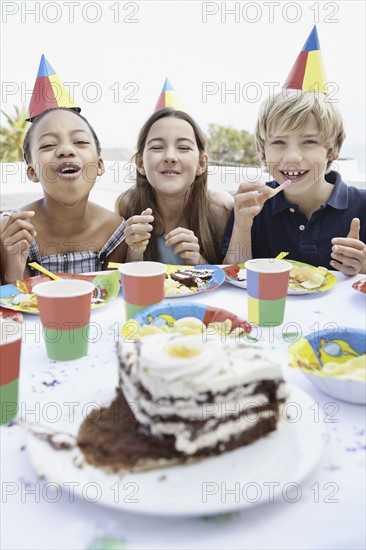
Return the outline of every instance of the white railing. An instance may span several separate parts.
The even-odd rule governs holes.
[[[0,175],[1,189],[0,200],[0,212],[23,206],[42,196],[42,189],[40,183],[33,183],[27,180],[25,163],[0,163]],[[117,196],[134,184],[135,167],[132,163],[121,161],[105,161],[105,173],[98,179],[90,196],[91,200],[107,208],[113,209]],[[257,167],[235,166],[209,166],[209,188],[215,190],[225,190],[234,195],[241,181],[268,181],[270,175]],[[344,180],[347,184],[366,189],[365,176],[357,172],[357,164],[354,159],[339,160],[334,164],[334,168],[339,170]]]

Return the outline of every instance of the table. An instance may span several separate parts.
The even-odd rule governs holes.
[[[314,421],[324,421],[326,443],[324,453],[318,466],[301,484],[297,500],[283,498],[238,512],[207,517],[177,518],[135,514],[103,506],[85,499],[71,498],[66,488],[53,492],[46,480],[38,478],[28,457],[25,430],[17,425],[1,426],[1,481],[2,485],[1,534],[1,549],[76,549],[95,548],[158,549],[169,548],[314,549],[363,549],[365,541],[365,407],[335,400],[317,390],[302,373],[288,367],[284,361],[284,377],[308,393],[313,400]],[[92,313],[91,341],[87,358],[68,363],[56,363],[47,359],[38,316],[24,315],[20,387],[20,410],[27,420],[41,422],[43,417],[56,420],[62,412],[61,404],[76,401],[80,388],[90,388],[90,393],[103,399],[105,390],[114,388],[117,382],[115,342],[123,322],[123,299],[119,295],[114,301]],[[366,298],[350,287],[359,276],[349,278],[337,272],[337,284],[327,293],[288,297],[284,324],[274,330],[264,329],[262,336],[272,347],[285,350],[281,332],[299,330],[304,334],[332,325],[346,326],[346,317],[352,326],[366,329]],[[244,319],[247,315],[246,292],[225,282],[219,289],[194,296],[195,301],[227,309]],[[193,298],[174,299],[187,301]],[[95,386],[98,379],[101,387]]]

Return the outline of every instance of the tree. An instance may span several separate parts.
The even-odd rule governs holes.
[[[20,108],[14,105],[15,114],[13,117],[2,111],[1,112],[6,118],[8,125],[4,127],[1,123],[0,130],[0,162],[17,162],[23,160],[23,144],[26,133],[29,127],[29,123],[25,121],[27,113],[26,107]]]
[[[230,126],[222,126],[211,123],[208,130],[207,151],[211,162],[221,164],[221,163],[230,164],[254,165],[258,166],[260,163],[256,152],[254,136],[245,130],[238,130]]]

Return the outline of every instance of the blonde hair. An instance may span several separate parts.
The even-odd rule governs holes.
[[[255,135],[257,152],[261,161],[266,163],[264,148],[265,141],[274,135],[280,135],[284,133],[294,133],[300,131],[307,123],[311,114],[315,115],[320,131],[320,139],[327,150],[327,170],[331,166],[332,162],[338,155],[345,138],[345,133],[342,119],[338,110],[325,94],[318,94],[312,91],[290,90],[282,90],[282,92],[266,100],[261,106],[257,122]]]

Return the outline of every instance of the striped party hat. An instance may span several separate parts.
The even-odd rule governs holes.
[[[183,110],[183,106],[180,100],[177,95],[175,90],[168,78],[166,78],[161,92],[154,110],[155,112],[168,107],[172,108],[176,110]]]
[[[39,115],[45,111],[54,108],[68,108],[76,110],[80,112],[80,108],[76,104],[59,78],[50,64],[46,59],[44,55],[42,55],[30,103],[26,120],[31,122]]]
[[[298,56],[287,78],[283,88],[319,92],[326,94],[327,84],[321,51],[316,26],[314,26],[302,50]]]

